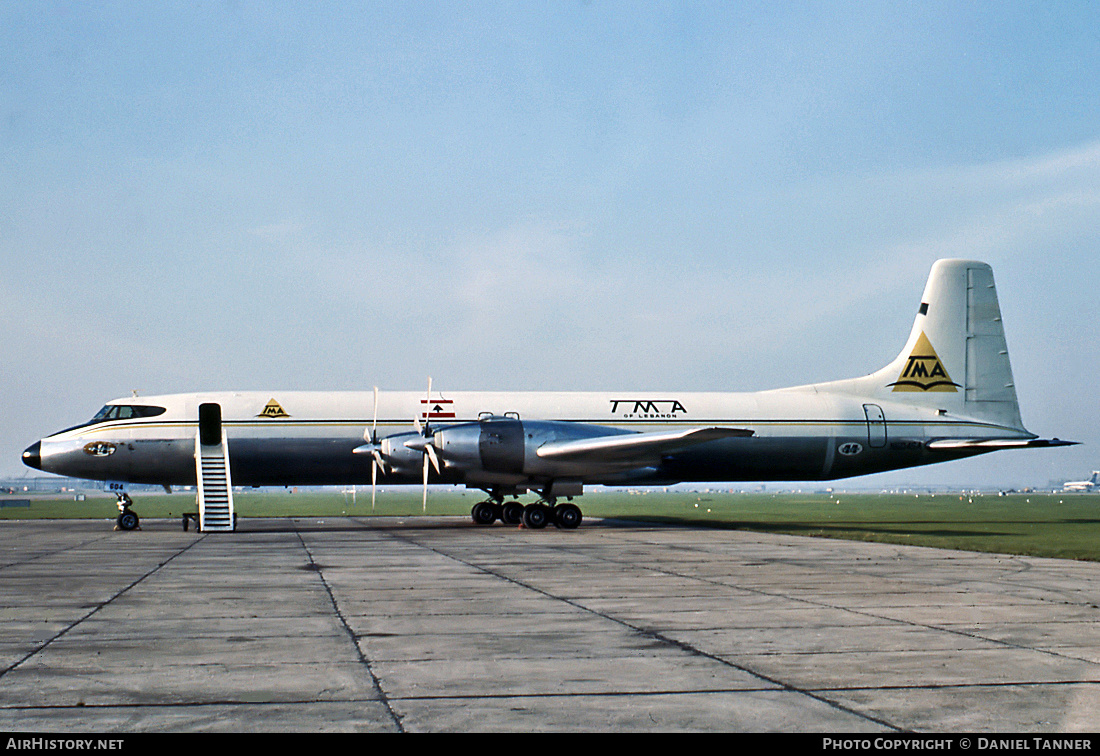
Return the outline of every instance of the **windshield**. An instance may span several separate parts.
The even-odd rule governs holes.
[[[93,417],[89,424],[91,424],[113,420],[153,417],[164,413],[166,409],[162,407],[142,405],[106,405]]]
[[[107,421],[152,417],[165,413],[167,408],[145,405],[106,405],[88,422],[68,428],[51,435],[57,435]]]

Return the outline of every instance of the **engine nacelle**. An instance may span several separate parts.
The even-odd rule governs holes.
[[[407,473],[419,472],[423,466],[424,451],[405,446],[406,442],[424,439],[420,433],[409,432],[388,436],[380,440],[380,449],[381,455],[387,466],[396,471]]]
[[[427,436],[414,432],[398,434],[382,439],[380,451],[388,466],[396,471],[409,474],[423,470],[426,449],[429,445],[440,463],[441,471],[461,474],[468,481],[518,482],[525,479],[545,482],[564,479],[579,479],[593,473],[616,473],[640,467],[636,462],[569,462],[544,459],[538,456],[537,450],[546,443],[601,437],[624,432],[600,426],[560,421],[522,421],[515,417],[488,416],[476,422],[462,423],[441,427]]]
[[[462,424],[440,429],[433,435],[433,444],[446,466],[469,471],[478,471],[507,474],[521,474],[525,472],[525,436],[524,425],[519,419],[507,417],[488,417],[476,423]]]
[[[523,424],[519,419],[505,417],[490,417],[474,423],[457,424],[441,428],[427,437],[415,431],[383,437],[380,444],[382,457],[389,467],[397,471],[409,473],[421,470],[424,458],[424,446],[431,444],[442,466],[447,469],[465,472],[485,472],[514,475],[520,475],[524,473],[525,439]]]

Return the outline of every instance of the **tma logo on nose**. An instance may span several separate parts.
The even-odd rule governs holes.
[[[889,384],[895,392],[956,392],[960,385],[952,381],[926,335],[922,331],[896,382]]]

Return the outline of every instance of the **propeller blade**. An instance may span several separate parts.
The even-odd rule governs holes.
[[[432,436],[429,423],[431,401],[432,379],[429,375],[424,411],[424,426],[420,422],[420,412],[414,413],[414,424],[418,433],[423,436],[423,440],[405,442],[406,447],[417,449],[424,452],[423,469],[423,496],[422,507],[426,514],[427,491],[429,472],[429,464],[435,467],[437,473],[440,473],[440,465],[432,443]]]
[[[376,385],[373,390],[374,394],[374,404],[372,425],[371,432],[371,439],[372,443],[376,443],[377,436],[376,433],[378,409],[379,390]]]
[[[426,506],[428,478],[429,472],[429,460],[427,455],[425,455],[423,466],[423,503],[422,501],[423,512],[426,513]]]
[[[435,448],[430,442],[424,449],[434,468],[437,474],[441,473],[441,469],[438,457]]]
[[[369,442],[368,446],[357,448],[354,452],[369,451],[372,455],[371,467],[372,471],[372,513],[376,509],[377,475],[383,464],[377,434],[377,426],[379,391],[378,386],[373,386],[373,416],[372,423],[369,433],[369,438],[365,437]]]
[[[414,422],[417,432],[428,436],[430,409],[432,381],[430,375],[428,378],[428,387],[424,410],[423,409],[424,419],[424,426],[422,427],[420,423],[420,413],[418,412],[414,417]]]

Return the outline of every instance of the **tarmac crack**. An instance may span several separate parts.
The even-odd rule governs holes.
[[[552,698],[587,698],[688,696],[701,694],[763,692],[775,690],[774,684],[757,688],[716,688],[649,690],[631,690],[576,692],[498,693],[438,695],[413,695],[395,696],[395,700],[408,701],[451,700],[492,700]],[[1032,687],[1037,688],[1090,687],[1098,685],[1097,681],[1083,680],[1068,680],[1064,681],[961,683],[923,684],[915,685],[837,686],[808,687],[800,689],[790,688],[787,692],[836,693],[895,691],[961,690]],[[885,726],[901,731],[898,727],[879,722]]]
[[[0,670],[0,678],[15,670],[62,638],[72,630],[114,602],[134,588],[158,572],[170,563],[207,538],[203,536],[192,541],[127,585],[106,599],[93,606],[91,610],[64,627],[55,634],[37,646],[28,653],[4,669]]]
[[[807,697],[836,710],[900,733],[904,729],[886,720],[855,709],[833,700],[816,691],[796,686],[699,648],[689,643],[672,638],[657,631],[639,626],[623,619],[592,608],[567,597],[558,595],[521,580],[418,541],[410,536],[384,531],[391,538],[422,548],[487,575],[619,625],[649,639],[670,647],[676,648],[696,657],[709,660],[751,676],[783,691]]]
[[[382,687],[381,682],[374,670],[371,661],[364,653],[350,624],[341,609],[334,593],[324,574],[324,567],[316,562],[312,552],[296,525],[297,520],[292,520],[295,524],[294,532],[309,560],[308,569],[316,574],[321,582],[332,605],[333,610],[356,652],[359,662],[366,670],[371,680],[373,688],[398,732],[405,732],[400,716],[395,712],[391,704],[390,699]]]
[[[989,643],[1013,650],[1029,651],[1059,659],[1096,665],[1095,660],[1082,656],[1075,656],[1047,649],[1007,641],[952,627],[896,618],[873,612],[792,595],[776,591],[769,591],[758,588],[738,585],[649,565],[642,565],[642,568],[659,574],[691,580],[711,585],[739,590],[770,598],[778,598],[815,607],[830,609],[908,627],[925,629]],[[610,564],[637,566],[633,563],[595,555],[595,558]],[[686,549],[675,545],[670,547],[700,553],[707,553],[695,548]],[[1016,569],[1012,574],[1021,574],[1026,569]],[[650,547],[660,544],[649,543]]]
[[[99,537],[87,539],[78,543],[50,550],[46,550],[27,556],[17,561],[7,562],[0,566],[0,570],[8,569],[23,566],[37,561],[43,559],[51,557],[71,551],[87,547],[91,544],[98,543],[105,540],[111,536],[99,536]]]

